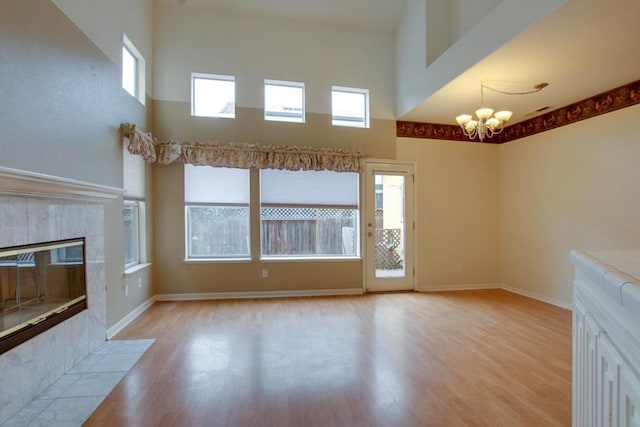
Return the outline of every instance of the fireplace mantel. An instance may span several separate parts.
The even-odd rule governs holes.
[[[31,197],[79,200],[97,202],[105,202],[115,199],[125,193],[124,189],[77,180],[5,167],[0,166],[0,194],[25,197]]]

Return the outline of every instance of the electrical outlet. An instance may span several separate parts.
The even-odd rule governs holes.
[[[129,289],[128,285],[124,285],[124,296],[127,297],[129,293]]]
[[[137,283],[138,288],[141,288],[142,286],[142,279],[143,278],[139,277],[138,276]]]
[[[262,269],[262,278],[268,278],[268,269]]]

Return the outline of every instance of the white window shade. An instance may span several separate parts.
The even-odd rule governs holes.
[[[126,191],[125,198],[141,200],[145,198],[145,160],[140,156],[130,154],[127,149],[125,144],[123,151],[123,183]]]
[[[260,170],[261,205],[277,205],[281,204],[292,205],[344,206],[357,207],[359,198],[358,193],[358,173],[324,171],[292,171],[268,169]]]
[[[185,202],[190,203],[209,203],[232,204],[249,204],[249,169],[221,168],[206,166],[196,166],[188,164],[185,167]]]

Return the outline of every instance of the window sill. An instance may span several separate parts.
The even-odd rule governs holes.
[[[263,257],[258,260],[264,262],[324,262],[351,262],[360,261],[363,259],[360,257]]]
[[[202,259],[184,259],[183,262],[188,264],[215,263],[248,263],[252,262],[252,258],[206,258]]]
[[[195,259],[184,259],[183,262],[187,264],[228,263],[250,263],[256,261],[269,263],[274,262],[274,263],[293,262],[310,262],[314,263],[319,262],[357,262],[362,261],[362,257],[342,257],[338,258],[326,257],[264,257],[259,259],[247,258],[217,258]]]
[[[133,274],[150,266],[151,266],[151,263],[141,263],[130,267],[126,268],[124,272],[124,276],[127,276]]]

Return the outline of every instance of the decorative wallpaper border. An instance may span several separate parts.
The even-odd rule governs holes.
[[[471,140],[463,134],[461,128],[456,125],[429,123],[398,121],[396,123],[397,137],[419,138],[449,140],[474,143],[473,142],[479,143],[480,141],[476,139]],[[486,139],[483,143],[497,143],[496,139]]]
[[[640,103],[640,79],[633,82],[599,94],[519,123],[509,126],[500,134],[491,139],[487,139],[482,143],[499,144],[519,139],[604,114],[635,105]],[[479,143],[479,140],[471,140],[464,136],[459,126],[453,125],[413,122],[397,121],[397,137],[437,139]]]

